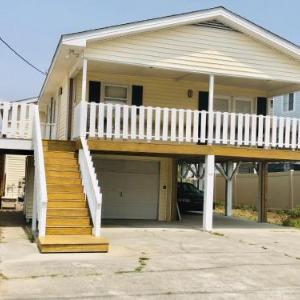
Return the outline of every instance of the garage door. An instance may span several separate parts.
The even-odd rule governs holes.
[[[94,159],[96,169],[103,197],[102,210],[102,218],[119,219],[157,219],[158,215],[159,183],[159,163],[157,162],[140,161],[132,160],[118,160]]]

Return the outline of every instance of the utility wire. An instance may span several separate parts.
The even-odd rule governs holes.
[[[41,70],[35,66],[20,54],[12,47],[0,36],[0,41],[6,46],[17,56],[27,64],[33,68],[37,71],[46,76],[47,74],[47,73]]]

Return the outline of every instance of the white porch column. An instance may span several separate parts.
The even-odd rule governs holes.
[[[213,113],[214,87],[214,76],[212,73],[209,77],[209,90],[208,109],[208,144],[212,144],[213,132]]]
[[[210,231],[212,230],[213,218],[213,202],[214,182],[214,178],[215,160],[215,156],[213,155],[206,155],[205,158],[205,166],[204,187],[204,197],[203,218],[203,230],[206,231]]]
[[[81,100],[85,102],[86,100],[86,95],[87,79],[87,60],[85,57],[82,62],[83,66],[82,64],[82,91]]]
[[[232,216],[232,211],[233,193],[233,170],[234,168],[233,163],[234,162],[230,161],[228,163],[227,161],[227,166],[226,175],[227,173],[226,183],[225,210],[225,216]]]

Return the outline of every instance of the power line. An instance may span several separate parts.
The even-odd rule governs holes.
[[[46,76],[47,74],[47,73],[41,70],[35,66],[20,54],[11,46],[0,36],[0,41],[6,46],[17,56],[27,64],[33,68],[37,71]]]

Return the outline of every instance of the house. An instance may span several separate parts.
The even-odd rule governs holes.
[[[300,48],[288,41],[222,7],[204,10],[75,33],[62,35],[53,58],[39,97],[39,111],[30,105],[22,108],[19,116],[15,106],[3,108],[2,142],[6,148],[11,147],[18,151],[26,151],[33,156],[31,184],[33,191],[32,231],[38,232],[38,244],[41,252],[108,251],[108,241],[102,237],[101,226],[102,219],[139,219],[165,221],[173,221],[177,218],[176,196],[178,161],[203,163],[204,195],[203,230],[211,231],[213,227],[213,200],[215,165],[226,180],[226,214],[230,216],[232,203],[232,178],[240,161],[259,161],[259,203],[260,221],[266,221],[267,193],[267,163],[271,161],[300,161],[300,120],[274,117],[269,114],[269,100],[276,96],[300,90]],[[22,125],[18,131],[14,124],[20,120]],[[44,120],[41,131],[40,117]]]
[[[299,91],[295,91],[297,92],[294,92],[275,97],[272,100],[272,111],[273,115],[281,117],[299,118],[300,116],[300,104],[299,106],[300,93]]]

